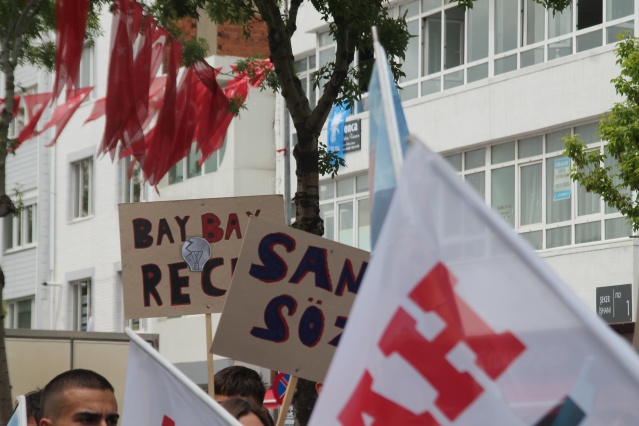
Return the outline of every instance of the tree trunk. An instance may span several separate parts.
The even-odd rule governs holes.
[[[323,221],[320,216],[319,201],[319,170],[318,165],[319,155],[317,147],[318,143],[317,137],[309,135],[310,141],[305,141],[299,140],[293,151],[296,163],[297,188],[294,199],[296,207],[296,218],[295,227],[310,233],[321,236],[324,234],[324,228]]]
[[[12,414],[13,401],[11,395],[11,387],[9,377],[8,363],[6,353],[4,318],[5,320],[4,307],[0,312],[0,424],[7,424]],[[5,277],[1,267],[0,270],[0,304],[3,304],[1,295],[5,285]]]

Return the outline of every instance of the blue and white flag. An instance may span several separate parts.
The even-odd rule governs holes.
[[[400,170],[406,144],[406,139],[409,133],[398,92],[387,60],[386,53],[378,41],[374,41],[376,59],[369,87],[370,125],[370,144],[369,183],[371,198],[371,247],[374,251],[376,241],[387,213],[396,185],[396,178]]]
[[[477,194],[456,175],[445,161],[417,140],[409,146],[401,176],[375,251],[359,290],[311,420],[311,426],[337,425],[348,426],[416,425],[435,426],[586,426],[639,425],[639,359],[633,348],[590,311],[533,250]]]
[[[330,116],[328,119],[327,129],[328,133],[327,142],[327,151],[336,153],[340,158],[344,159],[344,125],[347,118],[351,112],[351,108],[346,108],[345,104],[337,104],[333,106]]]
[[[6,426],[28,426],[27,410],[26,403],[26,399],[24,395],[19,395],[16,399],[17,404],[12,415],[12,416]]]

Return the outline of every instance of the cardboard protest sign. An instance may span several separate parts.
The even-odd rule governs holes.
[[[351,307],[368,264],[369,253],[298,230],[251,217],[233,279],[211,350],[221,355],[315,381],[323,380],[348,317]]]
[[[284,223],[283,199],[280,195],[259,196],[124,204],[119,205],[120,235],[125,318],[141,318],[221,312],[234,268],[246,233],[249,217],[256,216],[280,223]]]

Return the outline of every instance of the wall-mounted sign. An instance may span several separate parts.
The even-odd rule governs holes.
[[[596,298],[597,314],[608,323],[623,323],[632,321],[632,284],[625,284],[623,285],[600,287],[596,287]]]
[[[362,120],[358,119],[353,121],[347,122],[344,125],[344,152],[348,152],[361,150],[361,121]]]
[[[559,158],[554,160],[554,191],[553,202],[570,198],[571,194],[571,179],[569,174],[570,172],[570,158]]]

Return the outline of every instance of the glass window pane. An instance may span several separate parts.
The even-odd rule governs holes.
[[[474,188],[483,199],[485,199],[485,172],[480,172],[478,173],[469,174],[465,176],[465,180],[470,186]]]
[[[491,175],[491,192],[492,196],[491,203],[491,207],[499,213],[510,226],[514,228],[515,173],[514,166],[506,167],[492,170]]]
[[[399,10],[399,14],[402,18],[406,13],[406,18],[408,18],[416,15],[419,14],[419,4],[417,0],[416,0],[409,3],[407,3],[400,5]]]
[[[442,33],[441,13],[424,18],[424,27],[423,31],[425,40],[424,45],[427,50],[423,56],[425,61],[424,68],[426,70],[426,74],[432,74],[441,71],[441,55]]]
[[[523,226],[537,223],[541,223],[542,209],[542,165],[539,163],[528,166],[521,167],[520,174],[520,224]]]
[[[540,155],[542,154],[542,135],[526,138],[518,141],[518,158],[520,159]]]
[[[509,161],[513,161],[515,158],[515,142],[513,141],[491,147],[491,164],[498,164]]]
[[[324,237],[330,240],[335,240],[335,221],[334,204],[328,204],[320,205],[320,216],[324,222]]]
[[[16,303],[17,307],[17,328],[24,329],[31,329],[32,308],[32,304],[31,300],[23,300],[25,301],[20,301]]]
[[[551,60],[570,55],[572,54],[572,39],[566,39],[559,42],[548,45],[548,60]]]
[[[575,242],[576,244],[592,242],[601,240],[601,222],[599,221],[592,222],[583,224],[577,224],[575,227]]]
[[[319,34],[319,45],[321,46],[325,46],[333,43],[333,37],[328,30]]]
[[[405,54],[405,58],[401,68],[406,75],[399,80],[402,82],[412,80],[419,77],[419,21],[415,20],[407,23],[407,28],[409,33],[415,37],[409,39]]]
[[[196,177],[201,175],[201,168],[198,163],[197,146],[196,144],[192,144],[190,153],[187,157],[187,178],[191,178]]]
[[[485,148],[475,150],[466,152],[465,155],[465,170],[467,170],[479,167],[483,167],[485,164]]]
[[[354,194],[354,190],[355,178],[348,178],[350,179],[345,179],[337,181],[337,197],[341,197]]]
[[[520,67],[523,68],[544,62],[544,48],[542,47],[537,48],[522,52],[520,56]]]
[[[353,233],[353,202],[346,202],[338,205],[338,242],[352,246],[354,244]]]
[[[565,145],[562,138],[566,136],[570,136],[570,129],[563,129],[558,131],[550,133],[546,135],[546,153],[554,152],[559,151],[563,152],[565,149]]]
[[[546,223],[555,223],[563,221],[570,220],[571,216],[571,202],[570,193],[567,194],[562,191],[566,191],[565,184],[570,185],[570,178],[565,176],[565,169],[562,162],[566,158],[560,157],[553,157],[546,160]],[[555,178],[557,178],[557,185],[555,185]]]
[[[611,20],[617,19],[634,14],[634,0],[606,0],[606,20],[610,21]]]
[[[577,30],[588,28],[601,24],[603,21],[603,0],[579,0],[575,3],[577,8],[576,19],[576,24]]]
[[[606,30],[606,43],[608,44],[613,43],[619,40],[619,35],[626,36],[627,35],[633,38],[634,34],[634,21],[630,21],[628,22],[608,27]]]
[[[494,7],[494,34],[495,44],[494,48],[496,54],[511,50],[517,48],[517,25],[519,12],[518,7],[518,2],[510,0],[495,0]]]
[[[594,122],[596,123],[592,123],[580,126],[575,126],[575,134],[579,135],[579,138],[586,144],[597,142],[601,140],[600,136],[597,134],[598,130],[598,122]]]
[[[551,38],[560,36],[568,33],[572,31],[572,6],[568,6],[563,12],[556,13],[551,10],[547,10],[548,16],[548,37]]]
[[[331,199],[335,197],[334,192],[334,186],[333,182],[329,182],[329,183],[320,184],[319,187],[319,195],[320,201]]]
[[[81,208],[81,216],[84,217],[88,216],[89,212],[89,205],[91,174],[91,160],[85,160],[81,162],[82,172],[82,190],[81,199],[82,203]]]
[[[4,249],[7,250],[13,248],[13,237],[14,223],[14,219],[12,215],[8,215],[3,218],[4,226]]]
[[[488,57],[489,16],[489,1],[476,1],[471,9],[467,9],[468,17],[468,35],[467,39],[468,49],[468,61],[471,62]]]
[[[616,187],[622,184],[622,179],[618,176],[619,170],[617,165],[618,161],[608,152],[606,145],[604,148],[604,154],[607,156],[604,160],[604,167],[610,167],[610,173],[613,177],[613,183]],[[631,194],[629,187],[620,187],[619,190],[622,196],[630,196]],[[619,211],[615,207],[609,206],[606,202],[605,212],[606,214],[615,213]]]
[[[357,247],[363,250],[370,251],[371,247],[370,226],[370,219],[369,198],[368,198],[358,200],[358,242]]]
[[[479,65],[467,68],[467,82],[470,83],[484,79],[488,77],[488,63],[484,63]]]
[[[26,219],[25,228],[25,239],[26,237],[25,243],[31,243],[35,241],[35,237],[34,233],[35,227],[35,211],[34,206],[28,206],[25,210],[25,221]]]
[[[571,243],[571,226],[562,227],[546,230],[546,248],[553,248],[572,244]]]
[[[443,157],[451,166],[455,171],[460,172],[462,169],[462,154],[461,153]]]
[[[540,4],[533,0],[526,0],[526,45],[532,44],[544,40],[545,12],[545,8]]]
[[[463,70],[450,73],[444,76],[444,90],[452,89],[453,88],[458,87],[464,84],[464,74]]]
[[[520,236],[525,240],[536,250],[541,250],[543,247],[543,235],[542,231],[532,231],[534,232],[521,233]]]
[[[314,55],[312,55],[308,57],[309,70],[314,70],[316,67],[316,56]]]
[[[184,159],[178,161],[175,166],[172,167],[169,172],[169,184],[181,183],[183,180],[183,169]]]
[[[600,205],[601,203],[601,199],[599,195],[589,192],[587,192],[583,186],[577,183],[578,215],[580,216],[592,214],[599,213],[601,209]]]
[[[445,56],[444,69],[450,69],[456,67],[464,63],[464,31],[465,25],[464,21],[465,15],[464,10],[460,7],[456,7],[445,10],[445,38],[444,42]]]
[[[218,170],[218,152],[220,151],[215,151],[204,163],[204,169],[205,173],[212,173]]]
[[[626,217],[619,217],[621,218],[609,219],[605,220],[605,240],[611,239],[627,237],[632,235],[632,228]]]
[[[357,176],[356,181],[356,192],[359,193],[363,192],[367,192],[369,189],[368,175],[360,175],[362,176]]]
[[[419,96],[418,91],[418,87],[419,87],[417,83],[411,85],[402,87],[402,88],[399,92],[400,97],[401,101],[405,101],[417,98]]]
[[[297,72],[303,72],[307,70],[307,60],[308,59],[304,58],[294,62],[295,70]]]
[[[517,69],[517,55],[512,55],[495,60],[494,66],[495,66],[494,72],[496,76],[504,73],[513,71]]]
[[[426,12],[433,9],[440,7],[441,7],[442,3],[442,0],[422,0],[422,12]]]
[[[431,94],[436,93],[441,91],[441,82],[439,77],[437,77],[432,79],[424,81],[422,84],[422,96],[425,96]]]
[[[603,45],[602,34],[603,34],[601,30],[599,30],[577,36],[577,45],[576,51],[580,52],[592,49]]]

